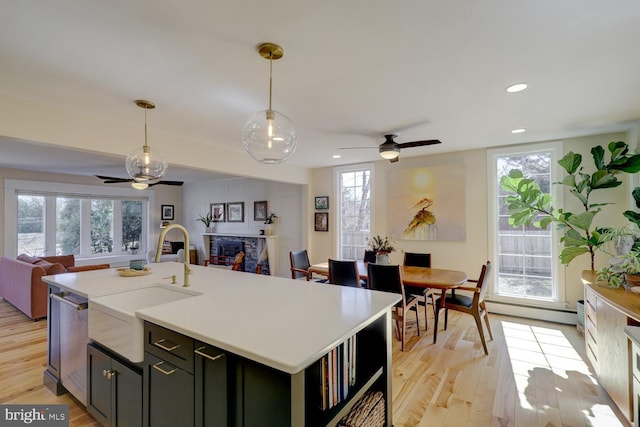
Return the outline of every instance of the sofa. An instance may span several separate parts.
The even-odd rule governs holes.
[[[83,266],[75,266],[75,255],[50,256],[46,257],[32,257],[21,253],[17,258],[0,257],[0,296],[17,308],[30,318],[34,320],[47,317],[47,308],[48,288],[46,283],[41,280],[43,276],[109,268],[110,264],[99,264]]]

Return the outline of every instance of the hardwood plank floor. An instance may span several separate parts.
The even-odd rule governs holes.
[[[441,320],[437,344],[432,344],[433,318],[429,319],[430,330],[417,337],[414,323],[408,326],[406,352],[401,352],[399,340],[393,340],[393,418],[395,427],[454,426],[545,426],[549,427],[584,426],[627,426],[620,422],[609,400],[595,381],[585,362],[584,341],[573,326],[490,314],[494,340],[488,342],[490,355],[485,357],[472,316],[451,312],[448,329],[444,332]],[[46,321],[33,322],[8,303],[0,299],[0,404],[68,404],[70,409],[70,423],[71,427],[100,426],[77,401],[68,395],[56,397],[41,384],[46,364]]]

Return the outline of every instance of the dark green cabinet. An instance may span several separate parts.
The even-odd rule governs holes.
[[[148,403],[147,407],[148,427],[161,427],[190,426],[194,425],[194,375],[162,359],[147,352],[145,356],[146,387]]]
[[[195,356],[195,426],[225,426],[232,425],[228,402],[233,400],[228,399],[229,383],[229,359],[226,353],[215,347],[202,343],[196,343]]]
[[[87,393],[87,411],[104,426],[117,427],[138,426],[142,425],[142,373],[138,367],[127,364],[108,352],[90,343],[87,349],[88,388]]]

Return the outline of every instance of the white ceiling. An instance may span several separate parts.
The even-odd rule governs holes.
[[[640,3],[635,0],[443,1],[412,0],[236,1],[193,0],[47,0],[0,0],[0,95],[73,111],[84,111],[130,125],[142,119],[132,100],[139,98],[154,100],[158,107],[149,114],[150,128],[236,149],[241,146],[241,128],[253,113],[268,107],[268,63],[256,53],[255,46],[268,40],[284,46],[284,58],[273,63],[273,108],[288,115],[296,126],[299,144],[289,163],[308,168],[377,160],[377,150],[342,150],[338,147],[375,146],[384,140],[379,135],[392,131],[400,133],[397,142],[437,138],[441,145],[402,150],[401,157],[559,138],[625,129],[640,119],[640,54]],[[81,171],[76,161],[60,166],[52,153],[48,161],[30,168],[62,168],[70,173],[94,174],[97,169],[90,163]],[[1,143],[0,166],[12,166],[15,149],[28,144],[4,139]],[[124,174],[121,156],[99,156],[94,159],[109,163],[113,173]],[[511,95],[504,90],[510,83],[528,82],[528,90]],[[526,134],[512,135],[511,129],[527,128]],[[0,113],[0,136],[5,134]],[[330,156],[338,153],[344,156],[337,161]]]

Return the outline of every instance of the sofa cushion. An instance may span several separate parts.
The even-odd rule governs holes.
[[[41,258],[35,257],[30,256],[26,254],[21,254],[16,257],[17,261],[18,260],[29,263],[29,264],[33,264],[38,261],[42,259]]]
[[[91,265],[79,266],[69,267],[66,272],[78,272],[96,270],[102,269],[106,269],[110,268],[110,264],[93,264],[95,265]]]
[[[45,269],[46,275],[50,275],[66,273],[67,269],[63,265],[59,263],[52,263],[42,259],[32,263]]]
[[[70,255],[47,256],[40,257],[43,259],[49,262],[54,263],[58,263],[62,264],[65,268],[73,267],[75,264],[75,258],[73,254],[68,254]]]

